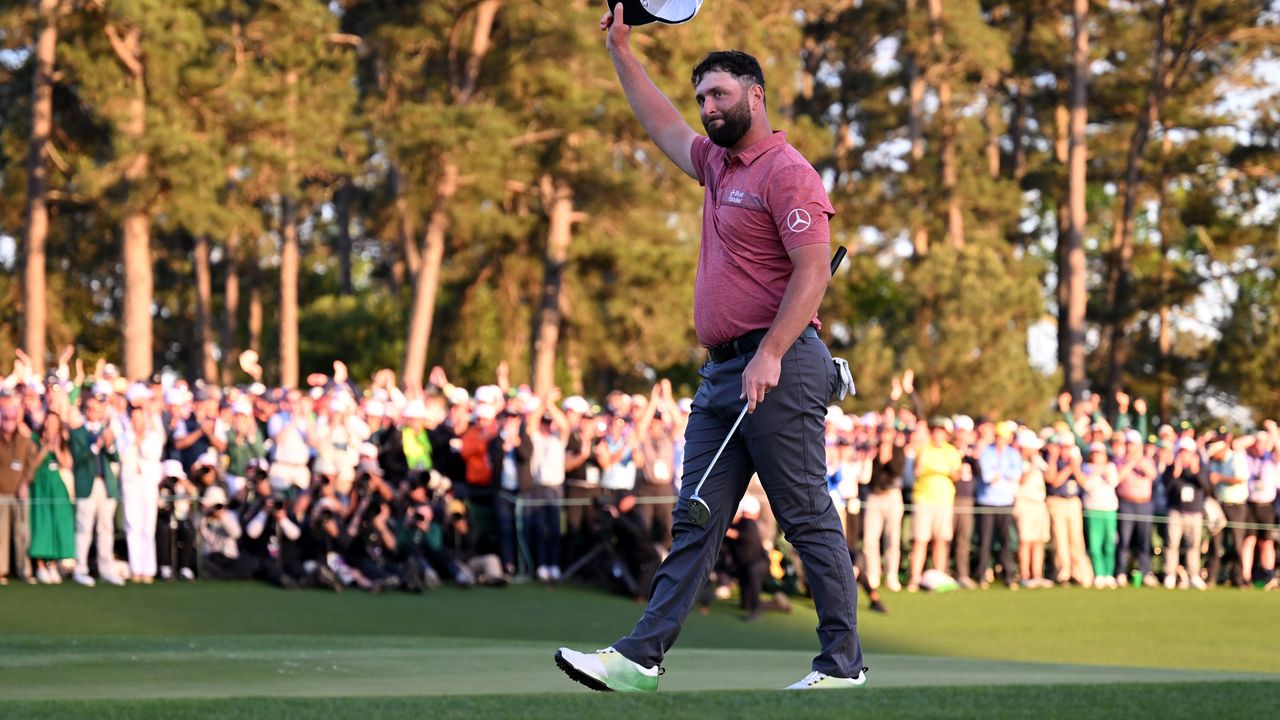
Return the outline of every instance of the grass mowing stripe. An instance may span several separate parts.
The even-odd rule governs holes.
[[[572,687],[552,663],[553,645],[538,641],[426,639],[222,636],[214,638],[92,638],[52,644],[52,639],[13,639],[7,653],[0,654],[0,699],[45,699],[214,698],[232,696],[310,697],[331,696],[396,696],[564,692]],[[876,687],[1107,683],[1263,679],[1275,680],[1277,676],[1219,672],[1015,662],[880,654],[871,659],[871,677]],[[661,687],[666,691],[781,688],[809,671],[811,654],[806,651],[678,648],[668,655]]]
[[[608,717],[612,720],[648,720],[654,717],[742,717],[754,720],[807,718],[847,718],[852,714],[880,718],[1035,718],[1039,720],[1128,717],[1154,717],[1196,720],[1207,717],[1264,717],[1273,713],[1280,682],[1225,682],[1193,684],[1077,685],[941,688],[871,688],[826,692],[736,691],[664,692],[642,696],[583,693],[524,696],[494,695],[421,698],[335,698],[313,699],[245,698],[210,700],[14,701],[5,703],[5,714],[34,720],[91,717],[107,720],[164,718],[177,720],[209,718],[278,720],[293,717],[322,720],[363,716],[383,720],[432,718],[442,720],[481,717],[494,720],[535,718]]]

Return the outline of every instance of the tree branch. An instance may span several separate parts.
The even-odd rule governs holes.
[[[144,69],[136,52],[138,29],[130,29],[127,37],[122,38],[113,24],[107,23],[104,30],[117,57],[133,77],[142,77]]]

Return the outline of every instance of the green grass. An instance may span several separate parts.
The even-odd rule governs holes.
[[[860,631],[871,672],[870,687],[839,697],[799,697],[767,691],[804,675],[816,647],[814,613],[802,603],[791,616],[770,615],[761,623],[743,624],[729,604],[719,604],[709,616],[694,615],[664,664],[668,670],[658,696],[626,698],[589,693],[564,678],[550,660],[557,645],[591,649],[609,644],[631,626],[641,609],[637,604],[588,589],[518,586],[500,590],[441,590],[421,596],[286,592],[257,584],[201,583],[98,589],[10,586],[0,596],[0,701],[8,717],[345,717],[375,713],[377,717],[639,716],[824,716],[858,707],[878,716],[1067,717],[1143,714],[1176,717],[1269,714],[1280,692],[1280,655],[1275,649],[1278,594],[1223,590],[1201,593],[1140,589],[1107,592],[1075,589],[886,596],[891,615],[860,614]]]
[[[296,717],[318,720],[367,717],[381,720],[435,718],[597,718],[649,720],[656,717],[685,718],[742,718],[747,720],[868,717],[875,718],[1033,718],[1040,720],[1091,718],[1146,717],[1201,719],[1230,717],[1251,718],[1274,716],[1280,683],[1238,682],[1201,685],[1182,684],[1069,686],[879,689],[802,694],[760,691],[711,691],[660,693],[645,697],[592,694],[504,695],[413,698],[370,698],[310,699],[242,698],[215,700],[133,700],[108,703],[79,701],[59,702],[42,701],[6,702],[5,714],[35,720],[44,718],[89,717],[111,720],[119,718],[263,718],[269,720]]]

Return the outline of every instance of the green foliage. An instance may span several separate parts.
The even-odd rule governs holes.
[[[194,369],[192,237],[213,242],[214,318],[228,314],[220,289],[233,271],[244,287],[227,354],[246,346],[247,288],[261,287],[266,311],[263,364],[274,370],[280,201],[294,198],[300,210],[302,370],[321,370],[341,355],[357,375],[400,362],[413,280],[408,258],[437,209],[445,208],[449,225],[428,360],[467,385],[490,381],[495,364],[508,361],[515,382],[528,381],[551,211],[541,190],[547,180],[571,189],[575,219],[569,253],[557,378],[577,391],[645,390],[655,372],[676,377],[691,391],[700,354],[692,328],[692,281],[698,257],[701,190],[659,154],[627,106],[596,26],[603,8],[597,0],[501,0],[483,57],[468,73],[480,3],[473,0],[128,0],[70,4],[61,18],[51,147],[50,338],[54,346],[75,339],[88,353],[119,356],[119,218],[133,208],[152,217],[158,360],[189,372]],[[1066,177],[1055,148],[1068,85],[1069,20],[1062,5],[1034,0],[945,2],[935,45],[925,2],[806,0],[720,0],[691,24],[639,28],[632,37],[649,73],[693,128],[699,126],[688,77],[691,66],[712,48],[741,47],[760,57],[768,79],[770,117],[828,180],[834,207],[833,240],[854,253],[832,284],[821,313],[834,352],[853,360],[861,391],[846,407],[862,411],[883,401],[892,376],[912,366],[928,408],[1039,417],[1060,380],[1030,367],[1026,332],[1053,311],[1054,255]],[[1207,415],[1240,403],[1265,416],[1280,406],[1257,348],[1275,349],[1280,103],[1255,68],[1280,42],[1267,2],[1172,3],[1165,58],[1175,58],[1159,118],[1140,157],[1131,300],[1117,313],[1102,300],[1126,155],[1149,90],[1159,3],[1093,3],[1088,208],[1089,331],[1101,337],[1117,321],[1130,341],[1123,383],[1148,399],[1169,388],[1171,415]],[[35,16],[29,2],[0,6],[0,46],[13,51],[0,66],[0,233],[21,237]],[[965,226],[964,249],[949,248],[941,148],[946,131],[936,95],[944,82],[952,94],[958,198]],[[124,132],[134,86],[106,28],[138,29],[145,62],[146,132],[137,139]],[[349,187],[355,293],[339,298],[335,190]],[[0,282],[0,354],[18,338],[20,254]],[[910,154],[910,72],[924,81],[919,160]],[[1105,380],[1106,343],[1089,346],[1094,386]],[[144,179],[126,185],[122,170],[140,152],[150,159]],[[1170,353],[1161,355],[1158,318],[1165,309],[1175,318]],[[442,205],[440,183],[449,165],[459,169],[458,191]],[[1188,321],[1208,304],[1223,310],[1208,323]],[[914,255],[912,231],[928,235],[928,254]]]

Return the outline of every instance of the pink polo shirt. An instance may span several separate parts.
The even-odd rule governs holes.
[[[709,347],[722,344],[751,331],[771,327],[794,267],[787,252],[808,244],[829,243],[829,218],[835,213],[818,173],[795,148],[787,143],[785,132],[777,133],[750,146],[735,157],[703,136],[697,136],[691,145],[692,160],[700,183],[705,187],[702,240],[695,284],[694,313],[695,329],[702,345]],[[811,324],[821,327],[816,314]]]

